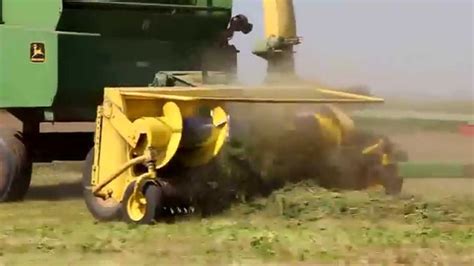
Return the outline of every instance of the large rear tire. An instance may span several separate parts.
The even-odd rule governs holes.
[[[25,145],[23,142],[23,138],[21,133],[13,130],[4,129],[0,129],[0,202],[17,201],[23,200],[30,186],[32,171],[32,161]]]
[[[92,169],[94,161],[94,149],[91,149],[88,154],[85,160],[84,164],[82,181],[83,191],[83,195],[85,203],[89,211],[95,219],[106,222],[107,221],[112,221],[119,220],[121,215],[121,204],[111,199],[109,200],[104,200],[101,198],[95,196],[92,191],[91,187],[92,173]]]

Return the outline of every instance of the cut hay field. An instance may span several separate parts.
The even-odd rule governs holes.
[[[149,226],[132,226],[119,223],[96,223],[89,214],[82,200],[80,186],[80,163],[35,164],[32,186],[25,202],[2,204],[0,208],[0,265],[228,265],[305,265],[326,264],[385,265],[474,265],[474,178],[428,178],[406,179],[402,196],[390,197],[377,190],[360,192],[334,192],[323,190],[310,182],[288,186],[273,193],[270,197],[249,202],[237,202],[223,213],[209,217],[194,216]],[[408,153],[410,161],[427,162],[474,163],[474,139],[461,136],[448,124],[425,124],[406,120],[381,125],[378,121],[368,121],[364,126],[382,129]],[[8,119],[9,126],[17,122]],[[439,111],[438,107],[432,107],[433,111]],[[456,112],[459,107],[451,105]]]
[[[472,194],[473,179],[454,179],[407,180],[403,195],[396,198],[387,197],[378,191],[337,193],[323,190],[308,183],[289,186],[272,194],[269,198],[237,204],[222,214],[205,218],[196,216],[178,220],[173,223],[163,223],[150,226],[131,226],[119,223],[96,223],[88,213],[82,201],[78,183],[80,164],[35,165],[34,184],[25,202],[5,204],[0,207],[0,265],[101,265],[261,265],[265,264],[308,265],[346,262],[359,265],[366,264],[417,264],[472,265],[474,261],[474,201]]]

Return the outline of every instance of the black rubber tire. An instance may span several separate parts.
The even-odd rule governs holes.
[[[149,182],[143,186],[142,191],[145,197],[147,202],[144,216],[141,220],[137,221],[133,220],[130,216],[127,211],[127,203],[133,192],[135,182],[132,182],[127,188],[124,194],[122,205],[122,218],[125,223],[133,224],[148,225],[154,223],[159,216],[158,213],[162,210],[163,194],[161,187],[153,183]]]
[[[366,182],[361,170],[362,170],[360,163],[360,158],[351,151],[337,149],[327,153],[326,161],[320,162],[324,164],[322,172],[324,173],[321,182],[321,186],[328,189],[349,190],[361,190],[365,188],[364,186]]]
[[[383,185],[387,194],[390,195],[399,195],[402,191],[404,179],[398,175],[398,166],[396,165],[391,165],[386,167],[385,172],[383,176]]]
[[[92,168],[94,160],[94,149],[91,149],[88,154],[85,160],[84,164],[82,180],[83,192],[83,197],[87,208],[94,218],[100,221],[104,222],[120,220],[121,214],[121,204],[118,202],[112,202],[105,204],[102,199],[95,196],[90,188],[88,188],[91,184],[92,172]]]
[[[2,160],[0,163],[0,202],[6,202],[19,201],[23,200],[27,193],[31,182],[32,168],[32,161],[23,140],[22,134],[16,131],[7,129],[0,129],[0,160]]]
[[[403,184],[404,179],[398,176],[394,176],[388,183],[389,184],[385,185],[386,194],[395,196],[398,195],[402,192]]]

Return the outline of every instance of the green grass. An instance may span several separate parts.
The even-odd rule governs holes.
[[[400,174],[405,177],[410,178],[436,178],[440,177],[445,178],[472,178],[473,176],[472,170],[468,167],[470,166],[459,163],[453,163],[427,162],[423,163],[413,162],[400,163]]]
[[[120,223],[98,223],[93,220],[84,205],[78,187],[80,164],[47,164],[35,166],[34,185],[26,202],[0,205],[0,265],[142,265],[227,265],[294,264],[298,263],[319,264],[345,262],[360,264],[392,265],[397,264],[425,264],[470,265],[474,263],[474,198],[472,192],[472,182],[464,180],[462,184],[455,186],[456,179],[444,180],[439,183],[422,179],[406,180],[407,189],[401,197],[389,197],[379,191],[361,192],[333,192],[321,189],[311,183],[291,185],[273,193],[270,197],[249,202],[237,203],[223,213],[205,218],[195,216],[149,226],[133,226]],[[433,121],[360,119],[355,121],[360,127],[382,129],[388,132],[426,130],[449,131],[457,130],[457,123]],[[459,176],[461,170],[458,165],[421,165],[411,162],[402,169],[402,173],[410,177],[436,177]]]
[[[474,114],[474,101],[412,101],[392,99],[386,99],[385,103],[381,105],[369,106],[365,109],[359,110],[356,107],[356,112],[353,117],[358,127],[380,130],[387,132],[402,132],[427,131],[458,132],[459,125],[471,121]]]
[[[0,265],[66,265],[154,265],[158,264],[189,265],[255,265],[275,263],[291,264],[300,263],[334,263],[341,262],[383,264],[431,264],[435,262],[448,264],[471,263],[474,258],[474,199],[462,196],[442,197],[428,200],[416,195],[405,194],[400,197],[389,197],[378,191],[360,192],[330,192],[317,187],[310,182],[289,186],[273,193],[270,197],[236,205],[219,215],[203,218],[197,216],[179,219],[172,223],[162,223],[150,226],[133,226],[120,223],[96,223],[86,210],[77,189],[71,189],[70,185],[78,180],[78,166],[68,167],[59,164],[54,166],[40,165],[35,168],[35,185],[26,202],[0,205]],[[67,182],[62,186],[58,186],[58,182]]]
[[[393,119],[388,119],[373,117],[354,117],[354,121],[358,128],[362,128],[368,130],[374,130],[381,133],[407,133],[421,131],[434,131],[441,132],[458,133],[459,131],[460,122],[456,121],[427,120],[423,120],[407,118]]]

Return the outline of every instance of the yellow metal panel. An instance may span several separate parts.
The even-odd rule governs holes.
[[[345,113],[334,105],[329,104],[327,106],[331,112],[334,117],[336,118],[341,129],[343,134],[343,138],[347,137],[354,131],[355,127],[354,121]]]
[[[342,130],[341,128],[335,120],[330,117],[327,117],[320,114],[315,114],[315,117],[318,121],[321,128],[321,132],[323,136],[324,140],[323,144],[324,143],[327,145],[335,146],[339,146],[341,144],[342,140]]]
[[[355,99],[370,101],[377,101],[381,102],[384,100],[380,98],[363,95],[362,95],[334,90],[318,88],[317,91],[324,94],[336,96],[345,97]]]
[[[205,164],[210,161],[219,154],[224,144],[228,134],[229,128],[228,120],[228,116],[224,109],[218,106],[213,109],[211,114],[214,127],[211,137],[204,142],[200,148],[182,152],[179,154],[179,158],[184,165],[188,167],[193,167]]]
[[[102,127],[101,140],[99,149],[100,155],[98,163],[100,166],[97,179],[97,183],[103,182],[110,174],[115,172],[117,168],[126,163],[129,159],[129,150],[127,142],[124,141],[118,131],[114,127],[112,123],[109,119],[102,119]],[[116,201],[120,201],[125,188],[128,172],[120,174],[120,177],[111,182],[108,186],[104,188],[103,192],[113,197]]]
[[[263,0],[264,13],[265,23],[265,35],[267,38],[273,36],[288,38],[297,38],[297,32],[295,16],[293,2],[292,0]]]
[[[144,139],[139,150],[136,150],[143,154],[149,148],[153,148],[156,152],[156,168],[161,168],[167,164],[173,157],[178,149],[182,134],[183,125],[182,124],[183,119],[179,107],[175,103],[169,102],[163,105],[163,117],[145,117],[138,119],[133,123],[133,127]]]
[[[383,144],[383,140],[381,139],[376,143],[363,149],[362,154],[367,154],[380,153]]]
[[[106,105],[108,110],[110,107],[110,117],[107,117],[111,123],[120,135],[127,141],[130,146],[135,147],[137,143],[138,139],[137,133],[134,129],[132,124],[125,114],[118,109],[118,107],[112,104],[108,106]]]
[[[286,88],[249,88],[245,89],[241,88],[206,88],[202,88],[169,90],[138,88],[132,90],[130,89],[118,88],[123,96],[129,99],[157,99],[187,102],[197,101],[220,102],[266,103],[372,103],[380,103],[385,100],[379,98],[337,91],[314,88],[307,88],[303,89],[284,87]]]

